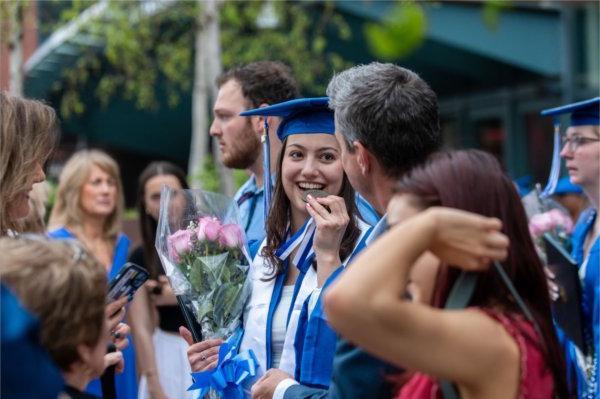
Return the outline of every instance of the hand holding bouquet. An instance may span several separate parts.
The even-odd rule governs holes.
[[[156,245],[161,261],[186,318],[193,318],[201,327],[203,340],[215,337],[226,339],[239,326],[241,313],[250,292],[250,286],[246,279],[249,263],[244,241],[243,231],[238,223],[238,215],[237,206],[234,201],[222,195],[195,190],[172,190],[164,187],[161,196],[161,208]],[[194,326],[190,325],[193,333]]]

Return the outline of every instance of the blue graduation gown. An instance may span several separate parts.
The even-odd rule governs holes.
[[[296,333],[295,345],[296,361],[295,378],[301,385],[325,389],[330,385],[333,368],[333,362],[338,342],[337,334],[328,324],[322,303],[323,293],[330,284],[337,279],[346,265],[371,242],[385,230],[387,221],[383,217],[374,228],[363,229],[363,233],[348,260],[336,270],[332,274],[324,284],[316,302],[314,309],[310,310],[309,306],[310,296],[304,303]]]
[[[57,367],[39,341],[39,321],[21,305],[18,298],[2,283],[0,289],[0,343],[0,357],[2,366],[0,370],[1,383],[0,388],[0,397],[7,399],[35,398],[42,399],[56,399],[63,387],[63,379]]]
[[[585,372],[578,361],[574,344],[558,333],[565,346],[568,372],[575,373],[579,397],[583,398],[584,393],[591,388],[597,398],[600,393],[598,389],[598,378],[600,374],[599,360],[600,354],[600,239],[596,239],[591,246],[588,256],[584,259],[584,244],[588,233],[592,230],[598,213],[592,208],[588,208],[580,216],[572,235],[572,256],[579,266],[579,271],[582,287],[582,311],[584,327],[584,339],[593,346],[593,352],[596,358],[594,376],[590,381],[586,381]],[[595,389],[590,386],[590,382],[595,383]]]
[[[115,379],[116,391],[118,399],[133,399],[137,398],[138,391],[134,348],[132,340],[130,338],[128,347],[122,351],[125,363],[125,368],[122,374],[116,374]],[[112,265],[108,275],[109,281],[116,276],[122,267],[127,261],[128,252],[130,241],[124,234],[119,234],[115,248]],[[48,232],[49,237],[57,239],[76,239],[75,235],[64,227]],[[85,391],[98,396],[102,396],[101,385],[99,379],[95,379],[88,384]]]
[[[271,338],[273,317],[275,310],[278,306],[287,273],[282,273],[275,279],[269,279],[271,270],[266,261],[262,256],[259,251],[252,263],[249,273],[249,277],[252,282],[252,288],[251,295],[245,306],[243,325],[244,331],[240,346],[240,351],[253,350],[259,363],[258,376],[262,375],[267,370],[273,367],[272,360]],[[288,312],[287,329],[280,361],[278,368],[288,373],[293,374],[295,368],[294,337],[299,315],[304,301],[317,285],[317,277],[315,269],[309,266],[306,270],[301,270],[294,287],[294,296]],[[266,243],[266,239],[261,246],[261,250]]]

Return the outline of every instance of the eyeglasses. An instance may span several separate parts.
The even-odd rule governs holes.
[[[600,141],[600,139],[593,138],[580,136],[576,135],[571,137],[564,135],[561,140],[562,144],[567,146],[570,151],[575,151],[581,146],[591,142],[596,142]]]

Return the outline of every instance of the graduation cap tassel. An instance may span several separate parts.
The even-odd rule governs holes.
[[[277,137],[282,143],[289,135],[296,134],[329,134],[333,135],[335,130],[332,111],[328,107],[328,97],[322,97],[320,98],[308,98],[296,99],[268,106],[245,111],[240,113],[241,116],[262,116],[264,119],[264,126],[261,138],[263,149],[264,197],[264,209],[265,223],[268,219],[272,194],[272,188],[270,154],[269,125],[266,118],[270,116],[282,118],[277,131]]]
[[[268,122],[266,116],[264,119],[264,125],[263,134],[261,138],[263,146],[263,170],[264,204],[264,211],[265,229],[270,207],[272,188],[271,174],[270,155],[269,130]]]
[[[552,159],[551,169],[548,181],[541,195],[542,198],[546,198],[550,196],[555,192],[558,180],[559,180],[561,164],[560,152],[561,148],[560,131],[560,122],[557,120],[555,120],[554,125],[554,143]]]

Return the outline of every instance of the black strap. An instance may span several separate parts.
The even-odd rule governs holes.
[[[474,272],[470,272],[462,271],[451,290],[445,305],[445,309],[460,309],[464,308],[469,304],[475,289],[478,274]]]
[[[453,286],[445,306],[446,309],[458,309],[465,308],[468,304],[473,294],[477,280],[477,274],[473,272],[467,272],[463,271]],[[504,270],[502,266],[498,261],[494,261],[493,266],[526,318],[531,322],[539,337],[545,345],[544,341],[544,337],[538,324],[533,315],[526,305],[525,302],[517,291],[509,277]],[[439,383],[444,399],[459,399],[457,391],[455,387],[450,381],[440,379]]]
[[[451,290],[445,305],[445,309],[461,309],[466,307],[469,303],[474,292],[477,281],[477,273],[462,271]],[[458,393],[455,387],[451,381],[444,380],[440,380],[439,383],[442,393],[443,399],[459,399]]]
[[[186,304],[181,296],[182,295],[176,295],[177,302],[185,320],[186,326],[191,333],[194,342],[196,343],[202,341],[201,327],[197,321],[190,308]]]
[[[106,368],[100,379],[103,399],[116,399],[115,376],[115,365]],[[114,344],[110,343],[106,353],[116,352],[116,348]]]

